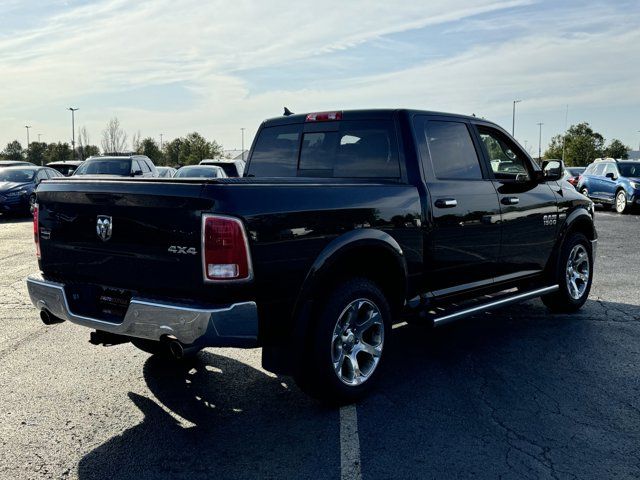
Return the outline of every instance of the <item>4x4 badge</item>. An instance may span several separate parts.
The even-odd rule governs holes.
[[[112,216],[99,215],[97,218],[96,231],[99,238],[104,241],[108,241],[112,235]]]

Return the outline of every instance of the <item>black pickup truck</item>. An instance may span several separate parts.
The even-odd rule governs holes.
[[[359,110],[284,116],[263,122],[252,145],[244,177],[200,180],[178,179],[56,179],[40,184],[33,228],[41,273],[27,279],[29,294],[46,324],[67,320],[92,328],[92,343],[112,344],[130,341],[147,352],[178,357],[209,346],[263,347],[263,366],[270,371],[293,375],[305,392],[340,402],[356,400],[373,385],[392,332],[391,323],[406,318],[438,326],[473,313],[540,296],[550,310],[573,312],[585,303],[591,286],[596,242],[592,202],[560,179],[564,167],[556,160],[538,166],[505,130],[481,118],[413,110]]]

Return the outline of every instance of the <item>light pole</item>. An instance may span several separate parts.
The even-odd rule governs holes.
[[[562,161],[564,164],[565,160],[565,150],[566,140],[567,128],[568,116],[569,106],[567,103],[566,107],[565,118],[565,129],[563,135],[562,157]]]
[[[162,152],[163,146],[163,133],[161,133],[160,136],[160,149]]]
[[[29,129],[32,127],[28,125],[25,125],[27,138],[27,160],[29,156],[29,143],[30,145],[29,136]]]
[[[515,134],[515,114],[516,104],[521,102],[523,100],[513,100],[513,104],[512,123],[512,135],[514,138]]]
[[[541,159],[541,134],[543,122],[540,122],[536,124],[539,126],[539,153],[538,160],[540,163]]]
[[[44,134],[41,133],[36,134],[38,135],[38,141],[40,144],[41,140],[41,136]]]
[[[245,129],[243,126],[241,129],[241,152],[242,150],[241,157],[244,162],[244,133]]]
[[[75,111],[79,110],[79,108],[69,107],[68,110],[70,110],[72,114],[72,157],[75,161],[75,154],[76,156],[75,147],[75,128],[74,115]]]

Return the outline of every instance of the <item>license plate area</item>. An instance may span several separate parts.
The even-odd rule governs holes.
[[[132,297],[131,292],[125,290],[104,288],[102,290],[98,295],[97,305],[102,318],[114,318],[121,322],[124,318]]]
[[[128,290],[94,285],[67,285],[65,288],[65,293],[71,310],[73,314],[84,316],[114,323],[121,323],[124,319],[133,294],[133,292]]]

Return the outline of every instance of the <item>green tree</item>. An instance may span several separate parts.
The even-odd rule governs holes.
[[[6,148],[2,151],[2,155],[5,159],[10,160],[24,160],[24,152],[19,140],[15,140],[7,144]]]
[[[46,149],[44,153],[44,159],[45,163],[48,163],[56,161],[63,161],[72,159],[72,150],[68,143],[63,143],[60,142],[56,143],[52,143],[48,144]]]
[[[44,142],[31,142],[29,148],[27,156],[27,160],[37,165],[44,165],[44,155],[48,145]]]
[[[565,163],[570,166],[585,166],[592,162],[594,159],[603,155],[604,147],[604,138],[600,133],[596,132],[590,127],[588,123],[584,122],[576,125],[572,125],[564,135],[557,135],[553,137],[549,146],[544,154],[544,158],[562,158],[563,148],[563,140],[564,142],[564,153]]]
[[[618,159],[628,159],[628,151],[632,150],[621,141],[617,139],[612,139],[609,144],[604,151],[604,156],[613,158]]]
[[[144,155],[150,158],[155,165],[164,165],[164,156],[157,143],[152,137],[148,137],[140,140],[138,146],[137,153]]]
[[[184,141],[182,138],[176,138],[170,142],[166,142],[164,145],[163,152],[166,164],[172,166],[176,166],[180,165],[180,160],[179,162],[181,148],[183,147]]]
[[[164,152],[166,164],[173,165],[180,165],[197,164],[202,160],[206,158],[214,158],[222,156],[223,152],[222,146],[216,142],[207,140],[197,132],[193,132],[184,137],[177,138],[165,144]]]
[[[76,156],[78,160],[83,160],[91,156],[99,155],[100,153],[99,147],[95,145],[81,145],[76,148]]]

